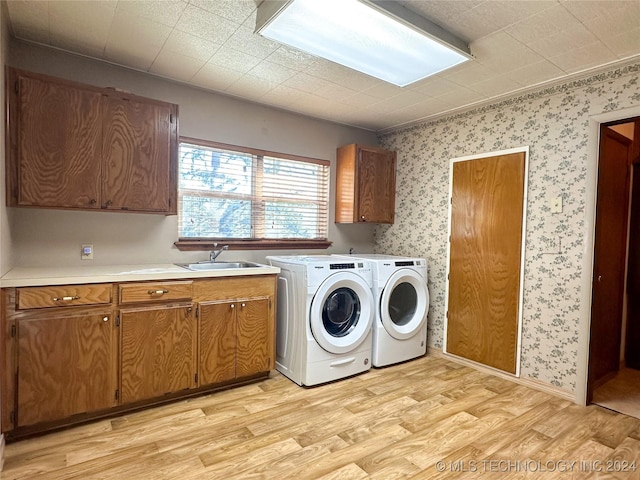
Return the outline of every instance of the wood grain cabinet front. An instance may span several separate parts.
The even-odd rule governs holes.
[[[4,433],[11,439],[115,413],[244,383],[267,377],[275,365],[275,311],[276,275],[202,279],[7,288],[2,288],[2,327],[0,333],[2,375],[0,416]]]
[[[7,169],[7,205],[22,206],[177,214],[177,128],[178,106],[106,88],[100,88],[7,67],[8,128]]]
[[[20,318],[17,322],[16,334],[17,342],[17,380],[16,393],[17,403],[13,414],[15,426],[21,427],[54,421],[80,414],[103,410],[115,405],[116,375],[115,368],[117,339],[113,312],[109,308],[98,312],[70,314],[63,312],[44,316],[40,315]]]
[[[195,387],[196,324],[194,319],[192,303],[185,305],[168,305],[120,310],[121,357],[120,361],[121,399],[123,404],[159,397]]]
[[[377,223],[390,224],[394,223],[395,197],[395,180],[396,152],[386,150],[379,148],[353,144],[343,146],[337,149],[336,200],[335,223]]]
[[[200,385],[206,385],[246,377],[271,370],[273,358],[271,336],[272,330],[269,312],[270,306],[268,297],[260,299],[247,299],[235,301],[222,301],[204,302],[199,305],[199,327],[200,355],[199,359]]]

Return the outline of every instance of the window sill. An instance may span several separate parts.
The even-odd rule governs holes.
[[[333,243],[327,240],[270,240],[260,239],[238,240],[216,239],[180,239],[173,244],[181,251],[209,251],[218,248],[223,245],[228,245],[230,250],[269,250],[292,249],[328,249]],[[213,244],[217,243],[218,247]]]

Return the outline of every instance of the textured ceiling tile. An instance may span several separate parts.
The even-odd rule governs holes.
[[[49,13],[50,32],[52,45],[85,54],[91,55],[91,52],[103,52],[108,39],[112,23],[115,17],[117,1],[106,1],[93,4],[78,2],[61,2],[51,3]]]
[[[201,9],[215,14],[221,17],[234,22],[234,23],[241,24],[246,21],[248,17],[252,17],[255,11],[257,7],[256,2],[252,0],[190,0],[189,3]],[[255,23],[255,14],[253,16]]]
[[[231,85],[225,89],[226,92],[246,98],[251,99],[258,99],[278,85],[269,80],[253,75],[244,75]]]
[[[550,58],[550,61],[566,72],[570,73],[579,71],[616,60],[616,56],[601,42],[596,42],[560,55]]]
[[[251,75],[261,77],[277,84],[281,83],[294,76],[297,72],[294,70],[288,68],[265,60],[261,62],[248,72]]]
[[[193,84],[201,87],[218,91],[223,91],[228,87],[239,79],[242,75],[242,73],[216,65],[215,64],[207,63],[194,75],[191,81]]]
[[[599,39],[582,24],[570,24],[565,30],[561,31],[554,35],[550,35],[539,39],[530,43],[529,47],[534,51],[546,58],[554,57],[566,53],[570,54],[573,50],[581,48],[585,45],[593,44]]]
[[[268,61],[299,71],[305,70],[315,62],[316,57],[296,49],[282,45],[267,57]]]
[[[564,30],[580,23],[574,16],[561,5],[557,5],[530,17],[526,17],[521,21],[514,25],[505,29],[507,33],[521,42],[527,45],[549,37],[560,35]]]
[[[496,70],[482,64],[477,61],[470,61],[439,73],[439,76],[456,84],[461,85],[465,85],[475,81],[487,79],[498,76],[500,74]]]
[[[640,52],[640,26],[634,30],[630,30],[620,34],[608,36],[601,41],[615,54],[620,58],[624,58],[636,55]]]
[[[262,100],[268,101],[270,104],[285,107],[289,106],[303,99],[307,96],[307,93],[300,90],[283,85],[278,85],[263,95]]]
[[[442,102],[449,104],[455,107],[458,107],[484,100],[487,96],[465,87],[460,87],[452,92],[434,97]]]
[[[380,100],[389,98],[401,94],[404,90],[404,89],[395,85],[382,81],[377,81],[374,85],[362,91],[364,93],[367,95],[372,96]]]
[[[292,77],[283,82],[283,85],[313,94],[313,93],[329,84],[327,80],[312,76],[303,72],[299,72]]]
[[[454,82],[439,75],[434,75],[414,84],[410,86],[411,89],[432,97],[434,97],[448,93],[459,86]]]
[[[366,107],[371,105],[379,101],[379,99],[373,96],[369,95],[365,93],[360,92],[345,98],[341,100],[341,104],[342,103],[351,107],[351,108],[358,107]]]
[[[425,95],[415,91],[406,90],[399,94],[390,98],[376,102],[373,106],[388,111],[398,110],[423,101],[425,100]]]
[[[469,88],[482,94],[487,97],[493,97],[502,94],[518,90],[523,87],[517,82],[505,76],[501,76],[470,84]]]
[[[223,46],[210,58],[210,63],[214,64],[243,73],[247,73],[248,72],[261,62],[261,59],[225,46]]]
[[[153,62],[159,52],[159,48],[154,46],[150,46],[143,44],[132,44],[129,42],[118,42],[109,42],[106,48],[104,54],[105,59],[118,64],[143,71],[147,71]]]
[[[116,12],[109,32],[108,45],[118,45],[123,47],[130,46],[133,48],[147,48],[156,47],[158,52],[168,38],[171,32],[171,27],[149,20],[136,17],[131,17],[120,12]]]
[[[557,4],[557,0],[535,0],[517,1],[504,2],[488,1],[481,4],[472,9],[470,15],[477,15],[485,19],[490,19],[491,23],[498,28],[504,28],[519,22],[523,17],[527,17],[538,13]]]
[[[331,101],[335,102],[339,102],[348,97],[353,96],[356,92],[355,90],[336,84],[332,83],[328,83],[328,84],[314,92],[317,95],[325,98]]]
[[[178,30],[198,36],[212,42],[221,44],[228,40],[231,36],[240,26],[238,23],[232,22],[216,15],[191,5],[187,5],[175,27]]]
[[[553,80],[561,77],[565,72],[552,63],[546,60],[544,60],[539,62],[506,72],[505,76],[524,86],[533,85],[541,82]]]
[[[183,0],[126,0],[117,2],[117,8],[118,12],[130,16],[143,18],[172,27],[175,26],[182,13],[189,3]],[[98,2],[88,2],[94,4],[101,3],[102,0]]]
[[[606,15],[582,21],[587,29],[604,41],[610,36],[620,34],[626,31],[635,30],[640,26],[640,1],[635,2],[636,8],[622,8],[611,11]]]
[[[280,47],[280,45],[253,32],[253,30],[249,28],[241,26],[235,31],[227,41],[226,45],[236,50],[253,55],[264,59],[270,55]]]
[[[207,60],[211,58],[215,52],[219,49],[221,45],[190,34],[177,30],[173,30],[170,34],[162,49],[163,52],[179,53],[197,59]]]
[[[183,55],[176,53],[162,50],[155,59],[149,70],[152,73],[160,75],[169,78],[182,81],[189,81],[204,65],[206,61]]]
[[[637,18],[640,13],[640,3],[636,0],[608,0],[603,2],[599,2],[591,0],[573,0],[567,1],[563,0],[562,5],[582,22],[587,22],[599,18],[614,16],[624,16],[633,18]]]

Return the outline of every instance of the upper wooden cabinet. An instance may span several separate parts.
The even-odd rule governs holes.
[[[7,68],[7,83],[9,147],[7,151],[7,205],[176,214],[177,192],[177,105],[144,98],[110,89],[99,88],[24,71]]]
[[[379,148],[352,144],[337,148],[337,171],[335,223],[385,223],[392,224],[394,220],[395,198],[395,175],[396,153]]]

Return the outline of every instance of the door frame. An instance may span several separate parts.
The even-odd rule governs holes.
[[[447,351],[447,342],[448,320],[447,316],[449,297],[449,283],[451,244],[449,240],[451,236],[452,199],[453,191],[453,165],[458,162],[519,153],[525,153],[523,196],[522,227],[520,261],[520,272],[518,302],[518,327],[516,347],[516,370],[514,374],[486,365],[484,367],[509,376],[520,377],[522,335],[523,315],[524,281],[526,243],[526,223],[528,199],[529,145],[508,149],[464,156],[450,159],[449,165],[448,218],[445,294],[445,312],[442,350],[445,354],[455,356]],[[465,361],[475,362],[466,358]]]
[[[589,353],[591,318],[592,294],[592,282],[594,271],[595,225],[600,139],[600,124],[618,121],[640,116],[640,105],[611,112],[597,114],[589,116],[586,174],[585,213],[585,224],[583,233],[584,243],[583,247],[581,292],[580,305],[580,319],[578,327],[577,374],[575,393],[575,403],[586,406],[587,398]]]

